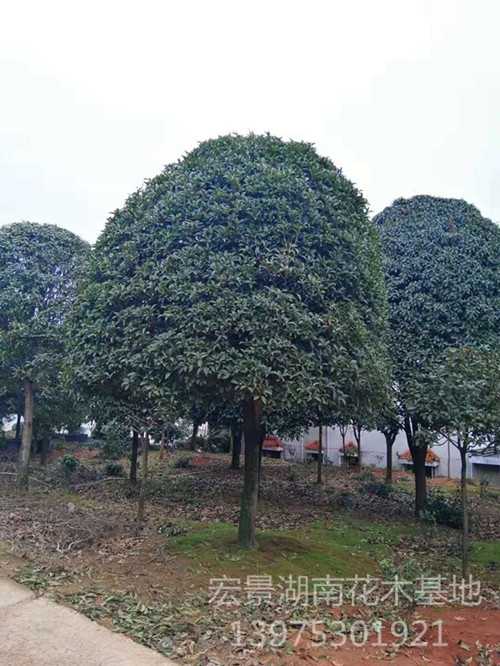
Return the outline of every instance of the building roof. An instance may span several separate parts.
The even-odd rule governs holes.
[[[440,458],[433,450],[429,448],[426,455],[426,464],[440,463]],[[408,448],[404,453],[398,454],[399,460],[404,460],[412,463],[413,461],[410,450]]]
[[[284,450],[284,445],[281,439],[274,435],[269,435],[265,437],[263,443],[262,448],[268,450]]]

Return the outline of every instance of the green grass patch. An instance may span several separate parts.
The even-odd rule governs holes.
[[[481,570],[481,575],[484,573],[489,579],[497,584],[500,584],[500,541],[475,541],[472,546],[471,562]]]
[[[306,529],[294,530],[272,530],[258,532],[258,548],[250,551],[240,550],[237,541],[237,530],[233,525],[214,523],[205,526],[193,525],[188,534],[169,539],[166,547],[170,553],[181,555],[189,559],[192,572],[196,574],[209,574],[213,577],[225,575],[235,577],[251,574],[264,574],[278,577],[292,575],[351,577],[355,575],[363,576],[380,574],[378,562],[391,556],[391,545],[403,534],[409,534],[414,527],[399,524],[390,525],[345,518],[326,523],[318,523]]]

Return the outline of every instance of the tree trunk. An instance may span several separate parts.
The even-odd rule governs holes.
[[[392,433],[386,432],[384,434],[386,442],[386,484],[392,484],[393,479],[393,475],[392,473],[393,469],[392,460],[392,455],[393,445],[395,440],[395,436]]]
[[[130,474],[129,479],[132,484],[137,484],[137,466],[139,443],[139,436],[138,432],[134,430],[133,432],[132,441],[131,459],[130,470]]]
[[[190,445],[191,450],[195,452],[196,446],[196,441],[200,423],[196,420],[194,421],[193,422],[193,427]]]
[[[323,455],[323,429],[320,424],[318,435],[318,450],[317,473],[317,483],[321,485],[323,480],[322,477]]]
[[[49,437],[43,437],[40,441],[40,446],[39,450],[40,454],[40,464],[45,467],[47,463],[50,441]]]
[[[412,444],[409,446],[412,457],[415,482],[415,516],[420,519],[421,518],[425,507],[427,496],[426,465],[425,465],[427,452],[428,448],[427,445],[420,445]]]
[[[17,477],[17,486],[19,490],[24,490],[28,488],[29,466],[32,442],[34,400],[33,383],[27,379],[24,384],[24,398],[25,402],[24,409],[24,420],[21,445],[19,451]]]
[[[232,469],[240,469],[241,446],[242,438],[242,433],[240,424],[236,422],[231,424],[232,453],[231,466]]]
[[[362,456],[361,447],[362,427],[361,425],[355,424],[353,422],[353,431],[355,439],[357,444],[358,452],[358,467],[361,468],[362,460],[361,462]]]
[[[165,444],[165,435],[164,431],[162,431],[160,443],[159,458],[162,461],[165,457],[165,451],[166,453]]]
[[[461,490],[462,512],[462,575],[463,579],[467,578],[469,574],[469,523],[468,500],[467,477],[466,478],[467,466],[466,457],[467,447],[465,443],[459,448],[461,459]]]
[[[347,467],[346,444],[346,428],[343,426],[339,426],[339,430],[341,435],[342,444],[343,460],[343,464],[346,469]]]
[[[149,442],[149,436],[146,432],[142,438],[141,436],[142,452],[142,471],[139,495],[137,517],[137,522],[140,526],[144,522],[145,512],[145,504],[146,486],[148,475],[148,464]]]
[[[425,465],[428,447],[428,444],[416,444],[414,435],[415,425],[408,416],[405,420],[405,431],[410,452],[412,457],[415,482],[415,516],[419,519],[421,518],[424,510],[427,498],[426,468]]]
[[[245,440],[245,458],[244,483],[241,498],[241,503],[239,527],[239,543],[242,548],[248,549],[256,547],[256,540],[255,536],[258,494],[260,444],[262,439],[261,416],[261,406],[259,401],[250,398],[243,404],[243,428]]]
[[[18,448],[20,444],[21,428],[21,411],[20,409],[17,413],[15,435],[15,439],[16,445]]]
[[[263,442],[264,438],[261,434],[258,447],[259,451],[258,468],[258,500],[260,499],[261,491],[262,469],[263,447]]]

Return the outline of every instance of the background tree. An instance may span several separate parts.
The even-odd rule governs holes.
[[[88,252],[88,245],[71,232],[52,225],[24,222],[0,227],[0,375],[10,382],[17,382],[24,394],[24,425],[19,457],[17,482],[20,488],[27,486],[33,427],[33,417],[37,393],[59,382],[64,357],[66,338],[64,332],[65,321],[72,306],[80,267]]]
[[[345,454],[346,452],[346,440],[348,429],[348,421],[341,417],[337,417],[332,424],[334,427],[338,427],[341,438],[342,445],[341,448],[343,455],[343,462],[346,467],[347,465],[347,458]]]
[[[327,406],[332,414],[337,404],[348,402],[356,374],[368,366],[373,369],[371,384],[384,381],[385,363],[380,350],[384,341],[385,296],[376,234],[368,219],[365,199],[330,161],[319,157],[310,145],[254,135],[230,136],[207,142],[150,181],[113,215],[96,245],[88,284],[81,301],[89,312],[92,346],[98,345],[97,358],[108,354],[120,366],[121,384],[143,392],[150,400],[163,399],[231,403],[240,406],[245,440],[245,470],[239,533],[242,547],[254,547],[260,443],[271,415],[292,409],[307,418],[308,413]]]
[[[88,421],[88,407],[83,401],[68,377],[61,373],[55,382],[49,385],[40,386],[37,391],[37,400],[34,408],[33,421],[33,438],[34,448],[40,457],[40,464],[46,465],[51,439],[55,434],[64,430],[69,433],[78,431],[82,423]]]
[[[317,483],[321,485],[323,482],[323,426],[319,424],[318,431],[318,449],[317,472]]]
[[[16,445],[19,445],[21,432],[21,419],[23,411],[23,395],[22,388],[19,387],[19,382],[12,377],[8,377],[4,375],[0,380],[0,424],[3,419],[15,417],[15,439]]]
[[[489,343],[497,338],[500,327],[500,229],[482,216],[476,208],[460,200],[419,196],[409,199],[399,199],[375,217],[374,221],[380,231],[389,303],[390,323],[390,351],[404,428],[413,460],[416,492],[416,515],[422,514],[426,498],[426,483],[425,464],[427,451],[432,435],[424,415],[415,410],[409,402],[410,385],[413,393],[420,387],[423,395],[427,388],[427,380],[434,364],[448,348],[467,345],[476,346]]]
[[[383,406],[376,420],[376,429],[383,434],[386,442],[386,475],[385,480],[387,484],[391,484],[393,479],[393,467],[392,463],[393,453],[393,445],[398,434],[402,427],[401,419],[397,402],[397,393],[392,386],[388,391],[387,396],[387,401]]]
[[[238,417],[231,420],[230,428],[231,434],[231,468],[236,470],[240,468],[240,462],[242,446],[242,428],[241,419]]]
[[[469,573],[469,516],[467,486],[467,455],[475,448],[485,446],[500,426],[500,353],[491,351],[466,347],[448,349],[440,361],[434,365],[434,371],[427,377],[427,391],[421,391],[418,385],[415,395],[415,406],[418,413],[423,414],[444,439],[450,442],[460,452],[461,466],[462,532],[462,566],[464,579]]]

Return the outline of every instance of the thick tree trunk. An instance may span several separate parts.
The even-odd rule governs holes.
[[[232,455],[231,464],[231,469],[240,469],[240,464],[241,450],[242,436],[241,425],[236,422],[231,424]]]
[[[131,459],[130,470],[130,474],[129,479],[132,484],[137,484],[137,464],[138,458],[139,440],[139,436],[138,432],[134,430],[133,432],[132,441]]]
[[[392,433],[386,432],[384,434],[386,442],[386,479],[385,477],[386,484],[392,484],[393,477],[392,470],[393,472],[392,457],[392,453],[395,437]]]
[[[145,505],[146,487],[148,476],[148,464],[149,442],[149,436],[147,433],[141,438],[142,450],[142,470],[138,504],[137,518],[137,522],[140,526],[144,522],[145,512]]]
[[[422,517],[427,498],[426,466],[425,465],[428,448],[428,444],[416,444],[414,435],[415,425],[409,418],[405,418],[405,431],[410,452],[412,457],[415,483],[415,516],[420,519]]]
[[[427,496],[426,466],[425,465],[428,446],[426,445],[420,445],[413,448],[412,455],[414,465],[415,483],[415,514],[417,518],[421,518],[425,507]]]
[[[50,441],[49,437],[43,437],[40,441],[40,446],[39,450],[40,456],[40,464],[45,467],[47,463]]]
[[[34,394],[32,381],[27,380],[24,384],[24,398],[25,402],[24,409],[24,420],[21,445],[19,451],[18,459],[17,482],[18,489],[23,490],[27,489],[29,477],[29,466],[32,442],[33,426]]]
[[[323,456],[323,429],[320,424],[318,435],[318,450],[317,473],[317,483],[321,485],[323,480],[322,478]]]
[[[239,543],[242,548],[248,549],[256,547],[256,522],[259,480],[259,468],[260,446],[262,439],[261,416],[261,407],[260,402],[252,398],[245,401],[243,408],[243,428],[245,440],[245,458],[244,483],[241,498],[241,505],[239,527]]]
[[[199,422],[195,420],[193,423],[193,427],[190,445],[191,450],[194,451],[196,448],[196,441],[198,433],[199,427]]]
[[[465,580],[469,574],[469,522],[468,499],[467,479],[466,475],[467,469],[466,464],[467,466],[466,457],[467,447],[464,443],[460,448],[461,464],[461,490],[462,512],[462,576]]]

